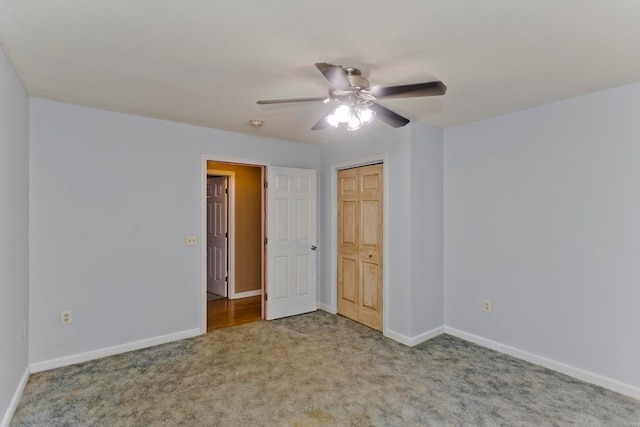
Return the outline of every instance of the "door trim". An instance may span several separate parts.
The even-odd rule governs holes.
[[[265,169],[269,167],[270,162],[262,160],[240,158],[219,156],[210,154],[202,154],[201,159],[200,184],[200,203],[201,207],[200,212],[200,271],[201,279],[200,304],[200,334],[207,334],[207,277],[206,254],[206,191],[207,177],[208,173],[207,166],[208,161],[227,163],[232,163],[241,165],[261,167],[262,171],[262,183],[266,181]],[[263,187],[262,196],[262,201],[263,211],[261,221],[262,219],[262,241],[264,241],[266,225],[265,193]],[[262,286],[261,291],[264,293],[266,282],[265,268],[266,256],[265,249],[263,245],[262,258],[262,267],[261,282]],[[264,319],[264,300],[262,303],[262,316]],[[217,171],[227,174],[231,171]],[[228,250],[231,252],[231,245]],[[231,271],[231,264],[229,267]]]
[[[388,171],[389,157],[387,153],[370,156],[331,165],[331,218],[331,249],[330,256],[331,286],[331,303],[329,307],[323,305],[318,307],[333,314],[337,314],[337,259],[338,249],[337,228],[338,206],[337,202],[338,194],[338,171],[340,170],[375,164],[382,163],[383,167],[383,192],[384,196],[383,201],[383,317],[383,324],[382,329],[383,335],[387,336],[389,321],[389,301],[388,276],[389,272],[388,263],[388,245],[389,241],[388,234],[388,220],[389,216],[388,209],[389,191],[388,187],[389,175]]]

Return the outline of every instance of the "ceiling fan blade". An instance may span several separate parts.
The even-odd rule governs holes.
[[[425,96],[436,96],[445,94],[447,87],[441,81],[436,81],[432,82],[397,86],[372,88],[372,92],[375,97],[379,99],[384,98],[416,97]]]
[[[321,130],[326,128],[329,126],[330,126],[326,119],[326,116],[324,116],[310,129],[313,130]]]
[[[269,104],[291,103],[298,102],[300,102],[323,101],[327,99],[326,95],[325,97],[302,98],[287,99],[267,100],[260,100],[255,103],[262,105]]]
[[[404,126],[410,122],[410,120],[376,103],[372,103],[369,108],[370,108],[376,112],[376,119],[378,119],[393,127],[398,128]]]
[[[316,63],[315,65],[324,76],[329,82],[332,89],[350,90],[351,84],[344,69],[340,66],[324,63]]]

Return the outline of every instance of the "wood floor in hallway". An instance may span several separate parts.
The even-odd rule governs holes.
[[[231,300],[227,298],[212,300],[207,302],[207,330],[208,332],[213,330],[261,320],[261,296],[251,297]]]

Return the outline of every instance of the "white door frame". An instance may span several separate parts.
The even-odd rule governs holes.
[[[235,296],[235,210],[235,172],[231,171],[213,170],[207,169],[207,176],[226,176],[228,181],[227,184],[228,191],[227,198],[227,231],[228,235],[227,240],[227,297],[231,299]]]
[[[338,172],[339,170],[382,163],[383,167],[383,278],[383,335],[387,335],[389,313],[388,306],[389,301],[388,276],[389,272],[388,263],[388,246],[389,242],[388,235],[388,218],[389,220],[388,205],[389,196],[388,183],[389,177],[388,170],[388,154],[383,154],[360,158],[332,165],[331,170],[331,248],[330,254],[331,278],[331,303],[330,307],[319,307],[333,314],[337,314],[337,294],[338,290],[337,277],[337,260],[338,248],[337,235],[338,205],[337,201],[338,195]]]
[[[200,261],[201,269],[201,281],[200,304],[201,309],[200,322],[200,334],[207,334],[207,277],[206,254],[206,205],[207,177],[208,173],[207,166],[207,162],[211,161],[225,163],[232,163],[240,165],[263,167],[268,168],[270,162],[261,160],[238,158],[204,154],[201,157],[201,172],[200,176],[201,186],[200,196],[201,212],[200,241],[201,257]],[[266,218],[264,190],[262,196],[263,215],[262,216],[262,242],[265,237]],[[262,288],[263,293],[266,279],[264,274],[265,272],[263,267],[261,280]],[[264,267],[266,261],[265,252],[263,249],[261,262]],[[229,174],[231,171],[217,171],[222,175]],[[230,257],[229,273],[232,274],[231,258]],[[262,182],[266,179],[265,175],[263,170]],[[228,252],[232,253],[231,241]],[[263,305],[263,318],[264,316],[264,302]]]

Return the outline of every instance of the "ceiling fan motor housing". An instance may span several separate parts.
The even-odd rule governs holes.
[[[356,68],[348,67],[344,69],[348,79],[352,87],[365,89],[369,89],[370,84],[368,80],[361,76],[361,71]]]

